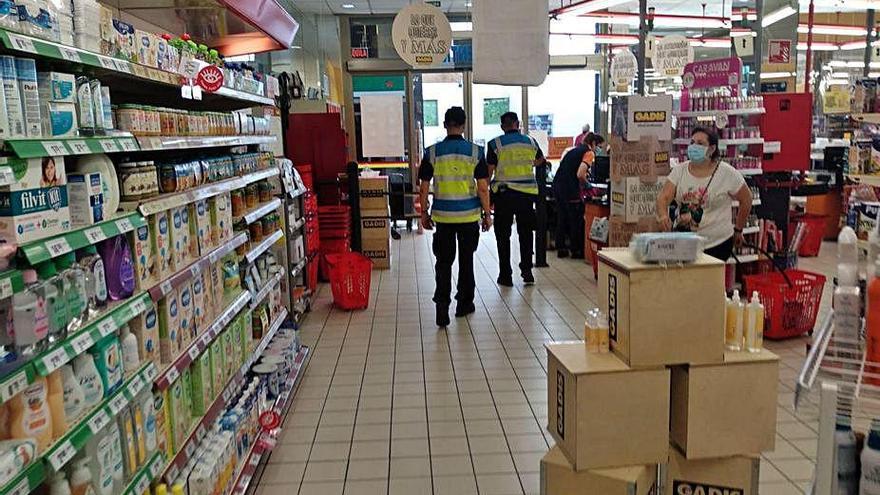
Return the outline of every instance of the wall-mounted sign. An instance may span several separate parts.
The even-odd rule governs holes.
[[[393,44],[399,56],[408,64],[417,68],[430,67],[440,64],[447,56],[450,48],[452,37],[452,31],[448,20],[441,10],[432,5],[421,3],[414,3],[403,8],[396,16],[393,22],[392,31]]]
[[[688,39],[683,36],[675,35],[664,37],[655,44],[652,60],[652,65],[656,72],[670,77],[675,76],[681,76],[684,71],[685,66],[693,61],[694,57],[694,51]]]
[[[792,41],[788,39],[769,39],[768,63],[775,64],[787,64],[791,62],[791,55]]]
[[[714,87],[738,87],[742,70],[742,61],[737,57],[729,57],[731,58],[720,59],[704,60],[688,64],[685,68],[683,76],[683,86],[689,90]]]
[[[611,63],[611,77],[616,86],[624,86],[629,84],[635,76],[637,72],[637,61],[635,56],[629,49],[625,49],[614,56]]]

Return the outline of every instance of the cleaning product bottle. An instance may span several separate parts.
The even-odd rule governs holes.
[[[764,308],[760,301],[758,291],[753,291],[751,300],[747,306],[747,313],[746,318],[747,330],[745,339],[746,343],[746,348],[748,352],[760,352],[762,348],[763,344]]]
[[[838,490],[837,495],[856,495],[858,492],[858,447],[856,438],[851,427],[851,419],[848,415],[838,414],[837,416],[835,432],[835,442],[837,461]]]
[[[53,439],[51,412],[48,403],[48,384],[45,377],[36,377],[33,383],[12,398],[9,402],[10,414],[9,418],[10,424],[9,432],[12,438],[17,439],[31,438],[36,439],[39,453],[44,452],[50,445]]]
[[[870,430],[861,453],[861,474],[859,486],[859,495],[876,495],[880,494],[880,421],[876,418],[872,420]]]
[[[46,344],[45,340],[49,330],[49,323],[46,308],[45,294],[43,286],[38,280],[36,271],[32,269],[25,269],[22,274],[26,289],[13,295],[13,321],[12,326],[16,352],[19,357],[29,357],[44,349]]]
[[[876,277],[869,282],[867,289],[867,306],[865,314],[866,350],[866,356],[868,361],[875,364],[880,363],[880,277]],[[866,363],[866,371],[877,374],[880,369],[876,366],[868,366]],[[865,379],[870,383],[876,384],[880,383],[880,379],[870,377]],[[875,262],[875,269],[880,270],[880,257]]]
[[[738,351],[742,350],[743,332],[743,305],[740,299],[739,290],[734,290],[733,295],[727,302],[726,313],[725,342],[727,350]]]
[[[104,387],[102,379],[96,367],[94,357],[88,353],[83,353],[76,357],[73,364],[75,375],[82,389],[84,402],[84,408],[89,409],[101,402],[104,396]]]
[[[108,298],[106,279],[103,259],[98,252],[96,246],[90,245],[83,248],[79,262],[85,272],[90,315],[94,315],[107,304]]]
[[[76,459],[73,463],[73,468],[70,477],[70,481],[71,495],[94,495],[94,491],[92,485],[92,473],[89,466],[90,459],[87,457]]]
[[[70,485],[63,470],[55,473],[55,474],[52,480],[49,491],[50,495],[71,495]]]
[[[88,320],[88,304],[85,272],[80,265],[76,263],[75,254],[71,252],[55,259],[63,282],[63,293],[66,297],[67,308],[69,320],[67,327],[68,334],[80,328]]]
[[[849,227],[844,227],[840,232],[838,236],[838,285],[843,286],[858,286],[859,279],[858,272],[858,239],[854,230]],[[875,260],[875,257],[869,261]]]
[[[73,420],[79,417],[85,410],[85,400],[83,388],[75,375],[73,367],[69,364],[65,364],[60,369],[62,379],[64,410],[65,418]]]
[[[95,358],[94,362],[102,381],[105,393],[108,396],[116,391],[123,379],[123,368],[121,352],[119,341],[115,334],[111,334],[106,337],[94,345],[89,351]]]
[[[120,336],[121,336],[122,356],[125,373],[133,373],[141,363],[138,351],[138,344],[137,339],[134,334],[130,332],[128,324],[122,326]]]
[[[111,300],[120,300],[130,297],[133,293],[135,285],[135,274],[129,245],[125,235],[118,235],[113,238],[103,241],[99,246],[99,251],[104,261],[108,293]]]
[[[57,369],[47,376],[48,390],[48,397],[47,399],[51,414],[53,427],[53,439],[57,439],[67,431],[68,424],[65,412],[62,373],[60,369]]]
[[[62,278],[58,276],[54,263],[51,260],[40,263],[36,265],[37,272],[44,285],[46,304],[49,320],[49,329],[48,340],[50,344],[57,342],[66,338],[66,331],[68,320],[69,322],[66,301],[66,296],[63,292],[64,288]]]

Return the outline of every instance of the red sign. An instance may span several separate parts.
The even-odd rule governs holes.
[[[356,48],[352,47],[354,48],[351,48],[351,57],[354,58],[367,58],[369,57],[369,53],[368,48],[364,48],[360,47]]]
[[[787,39],[769,39],[768,63],[773,63],[786,64],[791,62],[791,51],[792,41]]]
[[[196,79],[197,84],[206,91],[210,92],[214,92],[221,88],[224,80],[223,73],[219,68],[213,65],[207,65],[198,72]]]
[[[264,430],[268,431],[276,428],[280,425],[281,421],[281,417],[276,411],[272,410],[268,410],[259,415],[259,420],[260,424]]]

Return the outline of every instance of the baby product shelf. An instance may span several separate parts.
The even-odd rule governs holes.
[[[140,151],[187,149],[236,146],[264,144],[269,144],[276,141],[276,136],[250,135],[232,135],[230,136],[195,136],[191,137],[183,136],[174,136],[154,137],[147,136],[137,137]]]
[[[280,281],[283,273],[276,273],[251,299],[250,304],[251,309],[253,309],[261,303]]]
[[[89,137],[57,138],[59,137],[26,139],[8,139],[4,141],[6,150],[11,152],[20,158],[29,158],[51,156],[81,155],[101,153],[132,152],[139,149],[137,142],[129,133],[123,133],[116,131],[113,135]]]
[[[281,202],[279,198],[275,198],[251,210],[241,217],[245,224],[249,225],[262,217],[275,211],[281,206]]]
[[[164,455],[160,452],[156,452],[151,457],[140,469],[123,491],[121,495],[140,495],[146,493],[152,480],[160,473],[164,463]]]
[[[765,107],[760,107],[758,108],[722,109],[698,111],[676,111],[672,113],[678,117],[715,117],[720,114],[731,116],[757,115],[766,113]]]
[[[128,213],[121,216],[92,225],[75,229],[62,234],[21,245],[19,251],[31,266],[97,243],[120,234],[126,233],[146,225],[146,219],[138,213]]]
[[[247,261],[252,263],[262,254],[266,251],[276,242],[284,236],[283,230],[278,230],[272,234],[254,247],[246,254]]]

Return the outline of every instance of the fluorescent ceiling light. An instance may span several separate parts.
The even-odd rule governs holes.
[[[696,47],[724,48],[729,48],[731,45],[731,39],[705,39],[703,40],[690,40],[690,45]]]
[[[730,36],[735,38],[736,37],[740,37],[747,36],[751,35],[753,37],[757,37],[757,32],[751,30],[745,29],[732,29],[730,32]]]
[[[715,17],[705,17],[685,15],[656,15],[654,19],[654,28],[691,28],[697,25],[706,28],[729,28],[730,23],[725,18]],[[635,27],[639,27],[639,14],[625,13],[610,12],[591,15],[582,15],[578,19],[599,24],[620,25]],[[689,31],[688,34],[694,34]]]
[[[826,79],[826,84],[831,85],[849,85],[850,83],[849,79],[828,79],[827,81]]]
[[[761,72],[761,79],[782,78],[790,77],[794,74],[790,72]]]
[[[468,21],[462,21],[460,22],[450,22],[450,27],[453,32],[468,32],[472,31],[473,27],[472,22]]]
[[[561,15],[569,16],[572,15],[581,15],[587,13],[603,10],[626,3],[631,0],[584,0],[583,2],[573,5],[567,10],[561,13]]]
[[[863,37],[867,35],[867,31],[864,27],[841,25],[830,25],[814,24],[812,30],[814,34],[832,35],[841,36],[861,36]],[[803,34],[807,34],[809,30],[808,24],[799,24],[796,32]]]
[[[815,40],[812,44],[812,51],[836,51],[840,49],[837,45],[833,43],[823,42],[815,42]],[[807,42],[799,42],[797,46],[797,51],[807,51]]]
[[[761,23],[762,27],[767,27],[788,17],[797,13],[797,10],[787,5],[763,17]]]
[[[354,9],[355,7],[355,5],[350,3],[346,3],[341,5],[341,8],[346,9]]]
[[[866,41],[856,41],[858,42],[852,42],[846,43],[839,45],[839,50],[863,50],[866,46]]]

